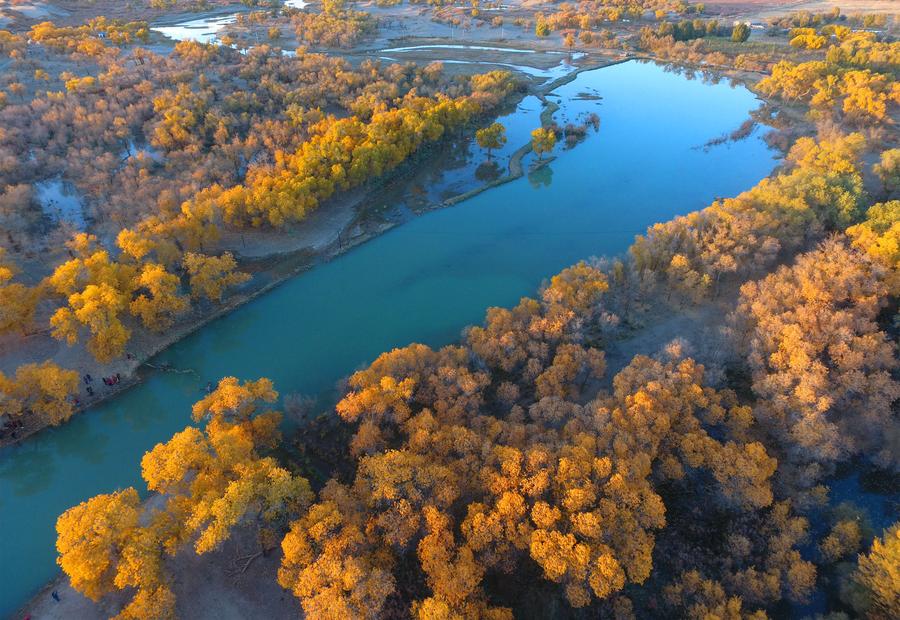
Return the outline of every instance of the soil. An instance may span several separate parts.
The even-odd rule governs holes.
[[[174,578],[172,586],[176,599],[176,611],[179,618],[202,620],[243,620],[248,618],[291,619],[303,616],[298,599],[277,584],[277,571],[280,561],[280,553],[272,552],[265,556],[258,555],[251,531],[239,531],[218,550],[199,557],[189,548],[168,562],[167,569]],[[128,601],[131,593],[121,592],[109,596],[96,603],[73,590],[63,574],[48,585],[13,617],[24,618],[30,616],[32,620],[105,620],[117,614]],[[60,601],[52,598],[55,591]]]

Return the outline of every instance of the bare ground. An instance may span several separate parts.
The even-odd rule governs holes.
[[[736,293],[702,304],[683,307],[661,305],[643,318],[644,325],[618,340],[613,340],[604,347],[607,364],[606,379],[608,388],[613,377],[637,355],[653,356],[659,353],[669,344],[677,339],[683,353],[703,364],[707,370],[707,380],[714,384],[719,382],[729,349],[724,331],[725,317],[734,307],[736,295]]]
[[[842,14],[863,13],[886,13],[890,14],[898,12],[898,4],[896,0],[799,0],[795,1],[775,0],[712,0],[706,3],[707,12],[756,20],[764,20],[770,17],[785,15],[797,11],[807,11],[815,13],[827,12],[836,7],[841,9]]]
[[[255,557],[244,572],[240,572],[248,557],[254,553],[250,532],[244,531],[217,551],[199,557],[190,550],[181,553],[168,563],[170,574],[174,575],[173,590],[176,596],[178,617],[195,620],[291,619],[301,617],[301,609],[297,599],[278,585],[276,578],[281,553],[272,552],[267,556]],[[121,593],[107,597],[97,604],[72,589],[64,575],[60,575],[13,617],[18,619],[30,616],[31,620],[104,620],[117,614],[128,601]],[[51,596],[54,591],[60,597],[58,602]]]

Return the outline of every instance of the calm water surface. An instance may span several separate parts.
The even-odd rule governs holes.
[[[459,205],[417,218],[326,264],[320,266],[204,328],[162,353],[158,360],[197,370],[197,375],[153,374],[141,385],[115,399],[0,454],[0,617],[9,615],[56,574],[54,522],[60,512],[96,494],[139,484],[139,463],[142,453],[188,424],[190,405],[201,397],[205,383],[229,374],[245,379],[269,376],[281,393],[328,394],[339,378],[367,363],[383,351],[415,341],[437,346],[456,340],[465,325],[480,321],[488,305],[511,305],[563,267],[591,255],[619,253],[650,224],[705,206],[716,197],[735,195],[768,174],[776,163],[757,133],[745,140],[703,151],[705,142],[737,128],[758,103],[748,90],[687,79],[655,65],[631,62],[579,75],[577,80],[559,89],[560,121],[595,111],[601,118],[601,129],[573,150],[557,149],[557,160],[544,170],[482,194]],[[601,96],[599,100],[582,97],[584,92]]]

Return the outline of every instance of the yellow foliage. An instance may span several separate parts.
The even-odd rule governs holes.
[[[54,329],[52,333],[55,338],[66,340],[70,346],[76,342],[80,324],[87,327],[91,335],[86,347],[98,361],[107,362],[122,354],[131,333],[121,322],[118,315],[126,308],[127,296],[106,283],[98,285],[88,284],[83,291],[71,294],[68,299],[69,307],[59,308],[50,320]]]
[[[556,135],[552,129],[540,127],[531,132],[531,139],[532,150],[537,154],[541,160],[543,153],[552,151],[556,142]]]
[[[173,325],[174,317],[186,311],[189,306],[187,299],[179,294],[180,282],[178,277],[167,272],[162,265],[147,263],[142,266],[142,270],[135,283],[140,294],[131,301],[130,306],[131,313],[140,317],[145,326],[156,331],[162,331]]]
[[[140,501],[137,492],[132,488],[107,495],[98,495],[68,510],[59,517],[56,526],[58,536],[56,546],[60,555],[58,563],[69,578],[73,588],[96,601],[115,589],[114,581],[116,577],[117,565],[125,547],[139,525]]]
[[[28,287],[20,283],[12,282],[16,270],[14,265],[2,262],[6,251],[0,247],[0,334],[16,331],[26,332],[33,323],[35,310],[42,293],[40,287]]]
[[[313,494],[306,479],[292,474],[270,457],[260,455],[259,449],[271,446],[281,416],[273,412],[257,413],[255,404],[228,400],[228,379],[217,394],[210,395],[198,410],[216,412],[204,431],[190,426],[145,454],[140,465],[148,490],[160,494],[160,507],[144,511],[134,488],[93,498],[65,512],[57,522],[59,562],[75,589],[96,600],[117,589],[134,589],[133,596],[118,618],[173,618],[175,599],[164,577],[163,554],[174,555],[191,541],[198,555],[218,548],[238,525],[257,519],[276,528],[307,507]],[[245,384],[259,399],[273,401],[276,395],[268,379]],[[227,416],[223,409],[241,412],[241,417]]]
[[[755,413],[787,448],[796,464],[834,463],[863,452],[886,466],[897,459],[887,438],[896,430],[891,405],[900,395],[900,384],[891,377],[897,366],[892,344],[878,326],[877,317],[888,293],[883,268],[860,252],[847,247],[842,239],[836,238],[822,243],[818,248],[799,257],[793,266],[782,267],[761,281],[745,283],[736,315],[753,375],[753,388],[760,400]]]
[[[885,267],[888,271],[886,278],[887,285],[891,294],[896,295],[900,294],[900,200],[894,200],[889,202],[876,204],[868,209],[865,220],[858,224],[847,229],[847,234],[851,239],[854,246],[862,250]]]
[[[884,532],[883,536],[874,540],[870,551],[866,554],[860,555],[855,579],[862,587],[866,596],[864,611],[867,617],[877,620],[886,620],[900,616],[900,524],[895,524]]]
[[[240,285],[250,279],[250,275],[236,270],[237,264],[232,255],[227,252],[217,257],[200,254],[188,253],[184,255],[183,264],[190,278],[191,295],[195,298],[205,298],[211,301],[217,302],[221,301],[226,289],[232,287]]]
[[[8,379],[0,372],[0,394],[4,396],[5,413],[16,415],[28,414],[38,417],[43,422],[56,425],[69,419],[73,412],[73,406],[69,398],[78,391],[78,374],[74,371],[61,368],[52,362],[46,361],[40,364],[25,364],[18,368],[14,379]]]

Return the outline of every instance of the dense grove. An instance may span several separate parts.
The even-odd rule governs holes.
[[[864,125],[888,123],[900,107],[900,46],[894,43],[879,42],[874,33],[853,31],[846,27],[825,26],[822,31],[826,36],[837,38],[837,44],[829,47],[824,59],[801,63],[782,61],[773,67],[771,76],[759,83],[759,90],[765,94],[808,103],[816,115],[825,118],[837,117],[848,124]],[[816,49],[823,47],[825,36],[816,35],[814,29],[808,28],[800,32],[791,40],[791,45]]]
[[[275,546],[274,531],[284,532],[278,583],[295,594],[309,617],[511,617],[519,605],[587,607],[620,617],[764,617],[784,601],[806,602],[820,578],[864,548],[858,520],[837,513],[816,554],[809,555],[810,515],[822,513],[835,465],[856,458],[895,472],[898,432],[894,403],[900,398],[895,347],[880,315],[894,301],[896,259],[871,252],[874,237],[896,235],[896,200],[861,210],[866,198],[859,182],[859,135],[800,140],[782,171],[741,196],[653,229],[636,241],[630,257],[606,267],[584,261],[554,276],[536,299],[525,298],[512,309],[492,308],[482,325],[469,328],[462,343],[437,350],[417,344],[383,354],[368,368],[353,374],[335,412],[353,430],[347,446],[356,473],[332,478],[313,496],[304,478],[289,474],[267,459],[277,417],[260,406],[276,399],[270,383],[227,378],[193,410],[206,429],[188,428],[146,455],[142,465],[147,486],[170,499],[147,523],[110,524],[111,507],[125,501],[137,515],[139,498],[133,489],[94,498],[64,514],[59,523],[61,563],[82,591],[96,597],[127,586],[136,594],[123,617],[165,616],[174,606],[162,558],[190,544],[199,554],[214,549],[240,520],[262,518],[262,546]],[[618,310],[626,321],[634,311],[624,301],[641,295],[702,297],[727,280],[741,285],[731,335],[736,363],[752,376],[751,394],[741,396],[727,387],[716,387],[676,339],[654,357],[639,355],[607,381],[603,346]],[[888,575],[897,556],[893,531],[844,578],[845,604],[879,618],[878,609],[897,610]],[[112,538],[99,541],[93,531],[100,520]],[[147,582],[133,582],[128,572],[149,576]],[[537,593],[518,601],[523,587]],[[225,448],[240,437],[246,447]],[[127,550],[139,544],[139,559]]]

